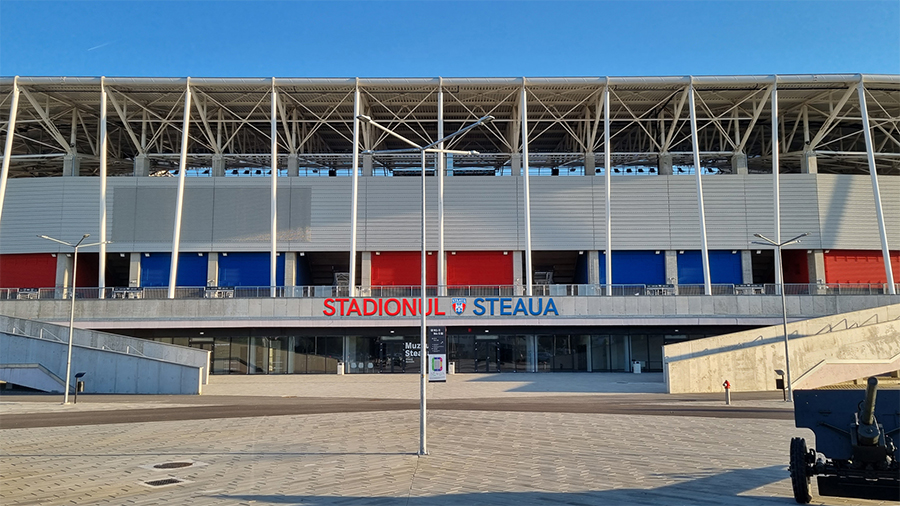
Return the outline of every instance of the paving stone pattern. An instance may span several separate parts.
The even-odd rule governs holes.
[[[375,505],[672,504],[783,505],[794,504],[786,469],[790,436],[813,437],[810,432],[793,427],[792,421],[548,413],[429,411],[428,456],[418,457],[418,411],[388,412],[287,416],[4,430],[0,433],[0,502],[4,505],[324,505],[371,504]],[[187,482],[154,489],[141,482],[171,477]],[[153,470],[153,464],[190,461],[197,464],[179,469]],[[875,502],[814,497],[821,504],[879,504]]]

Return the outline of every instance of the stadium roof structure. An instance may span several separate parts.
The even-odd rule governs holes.
[[[155,175],[169,175],[177,168],[185,116],[186,91],[190,90],[187,166],[199,176],[218,156],[235,176],[271,167],[273,127],[276,133],[280,169],[290,156],[307,176],[327,172],[347,174],[353,165],[354,99],[359,94],[359,112],[408,138],[425,145],[439,138],[439,121],[448,133],[489,114],[495,120],[454,141],[446,148],[479,152],[451,158],[455,174],[491,175],[511,172],[522,149],[522,126],[527,126],[529,167],[586,171],[609,150],[613,165],[656,168],[660,156],[671,155],[674,165],[692,163],[690,98],[694,98],[699,150],[704,169],[713,174],[732,172],[734,154],[746,155],[748,173],[771,173],[773,114],[778,128],[781,172],[800,172],[804,157],[815,156],[819,173],[869,173],[863,123],[866,108],[871,131],[871,149],[879,174],[900,174],[900,75],[843,74],[837,75],[503,78],[229,78],[24,77],[0,77],[0,138],[7,138],[14,95],[19,95],[7,177],[51,177],[63,174],[63,158],[78,156],[81,175],[99,174],[101,129],[108,131],[108,175],[132,175],[137,156],[150,158]],[[419,165],[418,155],[384,154],[370,161],[377,175],[398,175]],[[360,125],[360,150],[389,150],[408,146],[369,125]],[[609,146],[605,145],[605,96],[609,96]]]

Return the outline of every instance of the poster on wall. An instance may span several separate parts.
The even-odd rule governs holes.
[[[428,327],[427,342],[428,382],[446,382],[447,357],[446,352],[446,327]]]

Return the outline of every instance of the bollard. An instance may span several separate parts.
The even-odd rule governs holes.
[[[731,387],[730,382],[726,379],[723,385],[725,389],[725,395],[726,405],[730,405],[731,403],[731,395],[730,391]]]

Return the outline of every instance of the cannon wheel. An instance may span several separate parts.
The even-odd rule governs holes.
[[[806,504],[810,502],[812,498],[810,494],[810,478],[809,467],[807,460],[809,452],[804,438],[792,438],[790,448],[790,464],[789,468],[794,497],[797,503]]]

